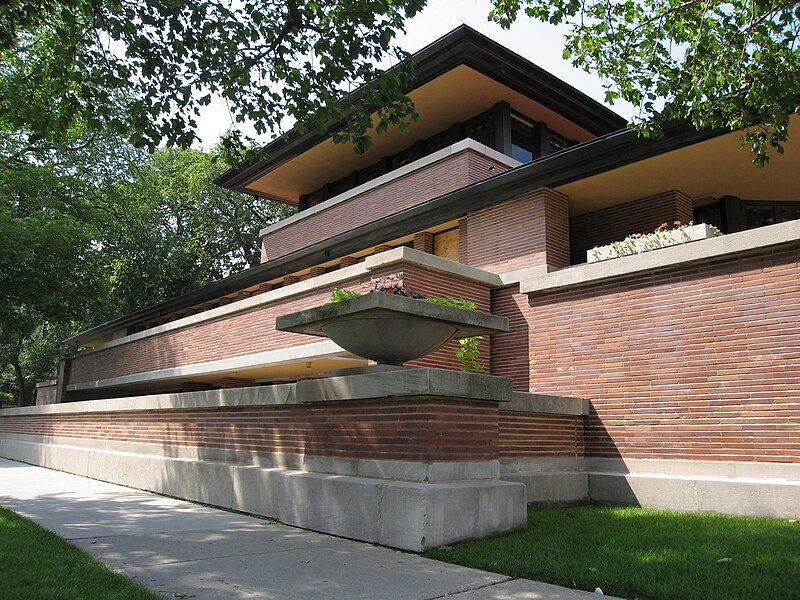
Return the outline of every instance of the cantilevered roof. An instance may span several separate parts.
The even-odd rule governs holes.
[[[689,123],[677,123],[667,127],[661,139],[639,137],[635,130],[625,129],[572,147],[369,223],[274,260],[266,262],[221,280],[94,327],[66,341],[77,344],[94,341],[122,328],[147,321],[319,264],[413,233],[421,228],[457,219],[482,208],[514,198],[527,191],[543,187],[554,188],[570,196],[570,212],[579,215],[585,205],[592,210],[644,197],[651,181],[658,181],[661,191],[697,185],[697,170],[702,171],[707,148],[719,148],[720,153],[711,157],[713,169],[728,176],[719,193],[739,195],[741,189],[760,189],[759,198],[764,197],[776,182],[790,198],[800,196],[797,179],[793,174],[800,171],[800,138],[781,156],[776,156],[768,167],[759,170],[750,164],[742,169],[742,162],[749,155],[739,148],[738,133],[724,130],[698,131]],[[593,205],[592,180],[601,183],[602,202]],[[693,169],[679,171],[687,152],[697,164]],[[626,184],[620,187],[613,182],[620,176]],[[633,179],[628,178],[631,167],[634,171]],[[800,119],[793,119],[794,126]]]
[[[230,170],[215,180],[217,185],[294,204],[299,196],[366,166],[446,128],[454,122],[467,119],[489,109],[498,102],[505,101],[530,118],[545,122],[550,129],[566,137],[582,142],[621,129],[626,123],[622,117],[534,64],[467,26],[461,26],[414,55],[417,76],[407,92],[415,103],[420,119],[413,123],[409,132],[401,133],[396,127],[373,137],[373,146],[363,155],[356,155],[351,146],[333,143],[330,135],[343,127],[344,121],[330,123],[324,134],[293,132],[265,146],[256,162]],[[345,109],[361,96],[359,91],[342,102]]]

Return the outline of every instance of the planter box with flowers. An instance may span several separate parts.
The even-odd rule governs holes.
[[[278,330],[328,337],[345,349],[358,356],[373,360],[379,364],[397,365],[430,354],[452,339],[470,340],[462,344],[456,355],[464,366],[464,371],[479,370],[483,367],[476,362],[478,352],[477,347],[480,336],[508,330],[508,319],[476,311],[474,304],[456,298],[431,298],[405,288],[399,278],[389,276],[373,281],[371,291],[363,296],[358,293],[334,290],[332,303],[278,317],[275,325]]]
[[[592,263],[644,252],[695,241],[711,238],[722,234],[716,227],[706,224],[684,224],[676,220],[672,226],[665,222],[652,233],[635,233],[622,240],[608,245],[593,248],[587,252],[587,262]]]

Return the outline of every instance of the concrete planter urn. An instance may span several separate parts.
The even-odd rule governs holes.
[[[396,365],[430,354],[452,339],[457,339],[508,331],[507,318],[385,293],[372,293],[366,295],[277,317],[275,329],[329,338],[346,350],[358,356],[375,361],[379,364]]]
[[[587,263],[597,262],[658,249],[694,241],[706,239],[720,235],[717,229],[707,224],[698,224],[665,231],[660,231],[643,235],[639,237],[630,236],[624,240],[604,246],[597,247],[587,251]]]

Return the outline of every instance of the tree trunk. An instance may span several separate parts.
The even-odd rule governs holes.
[[[11,358],[11,363],[14,369],[17,386],[17,406],[26,406],[25,387],[25,381],[23,372],[19,358],[20,353],[18,352],[13,356]],[[21,351],[21,344],[19,348]]]

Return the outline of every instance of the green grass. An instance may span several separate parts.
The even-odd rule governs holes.
[[[134,583],[129,579],[112,571],[106,566],[55,534],[0,506],[0,598],[22,600],[163,600],[161,597]]]
[[[800,524],[784,519],[751,518],[633,508],[587,506],[555,509],[530,509],[527,530],[437,549],[424,553],[427,557],[508,575],[591,591],[598,587],[607,595],[640,600],[744,600],[765,599],[800,600]]]

